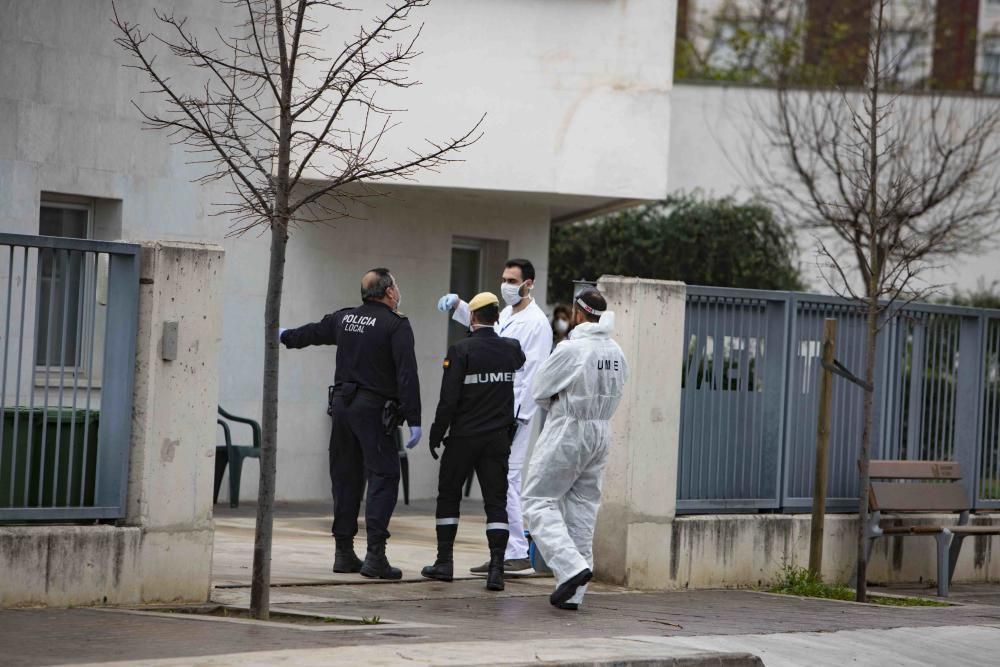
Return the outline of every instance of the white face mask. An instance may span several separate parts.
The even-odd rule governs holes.
[[[521,300],[520,290],[523,285],[523,283],[517,285],[506,283],[502,283],[500,289],[502,297],[505,303],[511,306],[517,305]]]
[[[395,287],[397,294],[396,304],[395,309],[398,310],[400,306],[401,302],[401,293],[397,285]]]
[[[565,334],[569,329],[569,323],[564,319],[559,318],[555,321],[554,325],[555,331],[559,334]]]

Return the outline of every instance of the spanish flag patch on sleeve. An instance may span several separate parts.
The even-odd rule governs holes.
[[[443,361],[443,368],[448,369],[450,365],[450,360],[446,358]]]

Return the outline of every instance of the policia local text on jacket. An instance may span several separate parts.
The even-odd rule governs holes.
[[[333,533],[338,543],[338,558],[334,571],[360,571],[364,576],[397,577],[368,573],[358,564],[337,568],[348,548],[353,557],[352,541],[358,530],[358,516],[363,489],[367,479],[366,522],[369,558],[375,550],[375,562],[384,561],[385,542],[390,535],[388,525],[397,501],[400,471],[395,435],[383,426],[382,415],[387,401],[397,401],[400,414],[411,427],[419,427],[421,411],[413,332],[408,319],[380,301],[367,301],[360,306],[339,310],[317,322],[284,331],[280,340],[286,347],[294,349],[315,345],[337,345],[332,431],[329,450],[329,463],[334,505]]]
[[[435,450],[448,433],[440,468],[436,515],[438,555],[435,565],[423,568],[422,575],[451,582],[453,575],[452,549],[458,526],[462,486],[470,471],[475,469],[482,490],[487,521],[486,530],[492,561],[496,562],[496,572],[491,569],[487,584],[493,590],[503,590],[503,561],[509,533],[506,506],[508,461],[514,422],[514,382],[517,371],[524,365],[525,357],[518,342],[514,339],[499,337],[491,325],[478,329],[451,347],[444,362],[444,372],[439,402],[429,441],[432,453],[437,458]]]

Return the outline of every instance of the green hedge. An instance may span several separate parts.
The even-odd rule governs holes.
[[[677,195],[658,202],[594,220],[553,226],[550,240],[549,301],[568,302],[572,296],[572,281],[576,279],[596,279],[605,274],[685,281],[689,284],[779,290],[798,290],[804,288],[796,260],[797,253],[793,233],[776,222],[770,209],[757,201],[739,203],[729,198],[704,199],[694,195]]]

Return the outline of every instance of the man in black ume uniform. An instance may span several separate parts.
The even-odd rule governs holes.
[[[361,284],[362,305],[336,311],[318,322],[280,332],[280,340],[288,348],[302,348],[312,345],[337,345],[332,431],[330,445],[330,472],[334,502],[333,532],[336,542],[333,572],[358,572],[368,578],[401,579],[401,571],[388,563],[385,553],[389,522],[397,501],[400,467],[394,432],[403,418],[410,427],[409,449],[419,442],[421,408],[412,329],[407,318],[398,312],[401,297],[399,287],[388,269],[377,268],[365,273]],[[354,552],[353,539],[358,530],[358,514],[366,480],[368,485],[365,508],[368,549],[363,563]]]
[[[451,346],[445,360],[441,393],[429,441],[432,456],[437,459],[436,449],[444,442],[445,446],[440,469],[436,514],[438,553],[434,565],[422,568],[423,577],[445,581],[453,580],[453,545],[457,533],[462,487],[470,471],[475,469],[482,490],[487,518],[486,531],[490,553],[487,589],[504,590],[503,565],[509,532],[506,506],[508,461],[516,416],[514,412],[514,376],[526,360],[517,339],[499,337],[494,328],[499,316],[498,297],[488,292],[478,295],[469,302],[472,330],[468,337]]]

